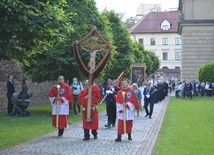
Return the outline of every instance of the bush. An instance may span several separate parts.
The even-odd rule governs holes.
[[[208,82],[214,82],[214,62],[210,62],[212,63],[208,63],[200,67],[198,74],[198,77],[199,81]]]

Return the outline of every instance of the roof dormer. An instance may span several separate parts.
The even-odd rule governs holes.
[[[164,30],[169,30],[171,26],[171,24],[166,20],[164,20],[161,24],[161,29]]]

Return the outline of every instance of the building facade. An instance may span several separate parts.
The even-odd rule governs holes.
[[[181,79],[198,79],[198,71],[201,66],[209,62],[214,62],[214,6],[214,0],[179,0],[179,9],[181,13],[180,17],[181,21],[179,23],[179,34],[181,34],[182,41],[181,54]]]
[[[150,12],[137,23],[129,29],[131,36],[132,40],[133,40],[143,45],[146,50],[153,51],[159,59],[161,63],[160,69],[173,69],[180,70],[181,64],[181,36],[177,33],[178,31],[178,25],[180,12],[178,11],[172,11],[168,12]]]

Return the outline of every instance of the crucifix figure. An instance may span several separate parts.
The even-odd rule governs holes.
[[[87,96],[89,97],[83,99],[87,101],[83,103],[85,104],[85,106],[84,117],[83,115],[83,120],[85,120],[87,124],[92,124],[97,122],[95,118],[93,117],[94,111],[96,108],[93,104],[97,105],[98,101],[97,100],[95,104],[93,99],[92,101],[94,84],[94,80],[98,77],[100,72],[102,71],[106,64],[110,56],[111,49],[111,45],[103,38],[99,32],[98,32],[96,27],[94,27],[91,31],[79,40],[75,41],[74,48],[74,50],[76,57],[77,62],[81,70],[85,76],[88,80]],[[86,52],[89,53],[89,61],[86,67],[82,60],[80,53],[78,49],[82,49],[82,52]],[[96,53],[101,51],[103,51],[99,61],[96,62]],[[85,98],[85,94],[84,92],[84,96]]]
[[[99,45],[99,47],[104,47],[98,50],[92,49],[85,49],[87,48],[83,47],[87,45],[82,46],[84,45],[80,45],[84,51],[85,50],[87,52],[89,52],[90,56],[89,62],[88,63],[88,67],[91,74],[95,71],[96,65],[96,56],[97,52],[104,50],[106,47],[107,46]]]

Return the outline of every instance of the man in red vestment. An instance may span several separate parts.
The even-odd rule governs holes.
[[[98,121],[98,116],[97,103],[101,101],[101,98],[100,89],[97,85],[93,84],[91,96],[91,122],[88,122],[87,119],[87,108],[89,96],[88,93],[88,80],[85,82],[86,88],[81,91],[78,97],[78,100],[79,104],[83,106],[82,113],[82,118],[84,133],[84,137],[83,141],[85,141],[89,140],[90,136],[89,131],[91,128],[94,139],[97,139]]]
[[[74,102],[71,89],[70,88],[65,82],[64,84],[64,78],[63,76],[59,76],[58,79],[58,84],[53,86],[48,96],[52,107],[52,125],[55,127],[58,127],[58,132],[58,136],[62,136],[64,132],[64,127],[65,129],[68,125],[67,124],[69,112],[69,104],[73,104]],[[57,121],[57,111],[58,113],[58,123],[56,121]],[[57,106],[57,101],[59,101],[59,106]],[[58,90],[59,88],[59,93],[58,95]],[[58,85],[58,88],[57,87]]]
[[[133,124],[135,109],[138,109],[139,107],[138,101],[135,93],[133,89],[131,89],[128,85],[128,80],[123,80],[122,85],[123,86],[122,88],[117,94],[116,102],[117,106],[117,110],[118,126],[118,137],[114,140],[117,142],[121,142],[121,135],[125,133],[125,130],[127,134],[128,132],[128,140],[132,140],[131,135],[132,128]],[[124,115],[125,117],[125,123],[126,127],[124,130]],[[123,95],[124,92],[124,97]],[[124,108],[125,106],[125,110]]]

